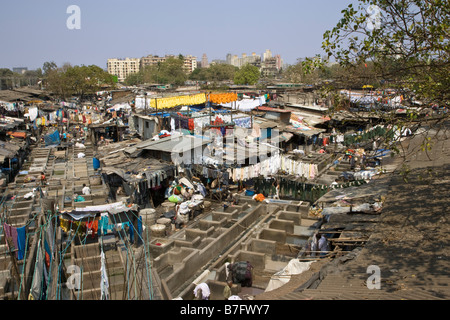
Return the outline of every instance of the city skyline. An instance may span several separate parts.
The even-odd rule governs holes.
[[[45,2],[23,1],[3,3],[0,15],[0,33],[5,50],[0,51],[0,68],[26,67],[30,70],[41,68],[44,62],[53,61],[59,66],[67,62],[73,65],[97,65],[105,69],[108,58],[139,58],[149,55],[187,54],[196,56],[199,61],[205,52],[210,60],[225,60],[228,53],[240,56],[244,53],[261,55],[269,48],[273,54],[279,54],[287,64],[295,64],[298,58],[322,54],[321,48],[322,36],[325,31],[334,27],[340,18],[341,12],[351,1],[323,0],[319,3],[304,1],[279,0],[276,4],[267,0],[241,2],[232,0],[225,3],[216,1],[194,0],[188,3],[178,0],[162,2],[136,0],[125,2],[120,2],[115,0],[90,2],[86,0],[61,1],[49,0]],[[80,29],[69,29],[68,24],[74,13],[68,9],[72,5],[79,7]]]

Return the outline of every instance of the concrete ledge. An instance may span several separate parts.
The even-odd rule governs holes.
[[[270,240],[274,241],[278,243],[283,243],[283,245],[286,241],[286,231],[282,230],[278,230],[266,228],[265,228],[261,230],[261,231],[258,235],[258,239]]]
[[[302,215],[302,213],[291,211],[279,211],[276,215],[277,219],[286,220],[292,221],[294,225],[301,225]]]
[[[251,239],[248,244],[247,246],[247,250],[249,251],[267,254],[272,254],[275,252],[276,248],[276,241],[271,240],[255,239]]]
[[[174,247],[174,240],[162,238],[161,239],[157,238],[153,238],[149,244],[149,251],[152,257],[156,258],[168,252]],[[160,243],[160,245],[156,245],[156,243]]]
[[[287,232],[288,233],[293,233],[294,231],[294,223],[293,221],[278,219],[273,219],[269,224],[269,228],[272,229],[283,230]]]
[[[81,268],[83,272],[93,272],[101,269],[101,261],[100,256],[88,256],[90,257],[76,258],[74,260],[74,265],[75,265]]]

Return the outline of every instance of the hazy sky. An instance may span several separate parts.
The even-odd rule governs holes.
[[[94,64],[106,69],[106,59],[131,57],[140,58],[149,54],[159,55],[172,54],[195,55],[199,61],[205,52],[210,62],[214,59],[225,59],[227,52],[238,55],[255,53],[261,55],[268,48],[275,54],[280,54],[286,63],[295,63],[298,58],[322,53],[321,48],[322,36],[325,31],[334,27],[341,17],[341,11],[352,1],[347,0],[159,0],[16,0],[0,2],[0,68],[27,67],[32,70],[41,67],[45,61],[53,61],[60,65],[68,61],[73,65]],[[69,30],[66,24],[71,15],[66,9],[71,5],[77,5],[81,10],[80,30]]]

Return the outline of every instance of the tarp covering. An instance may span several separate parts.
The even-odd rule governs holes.
[[[290,281],[291,275],[295,275],[300,274],[310,269],[310,265],[315,261],[301,262],[297,259],[293,259],[289,261],[287,266],[280,271],[274,274],[271,278],[267,287],[266,288],[265,292],[271,291],[280,287]]]
[[[54,145],[59,145],[60,143],[60,135],[58,130],[56,130],[52,133],[44,136],[45,145],[47,146]]]

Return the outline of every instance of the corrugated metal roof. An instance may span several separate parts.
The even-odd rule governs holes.
[[[208,138],[200,138],[192,136],[186,135],[180,135],[174,136],[167,137],[154,141],[149,142],[144,146],[136,145],[137,148],[141,147],[146,150],[151,150],[165,152],[181,152],[197,148],[207,144],[212,141]]]

